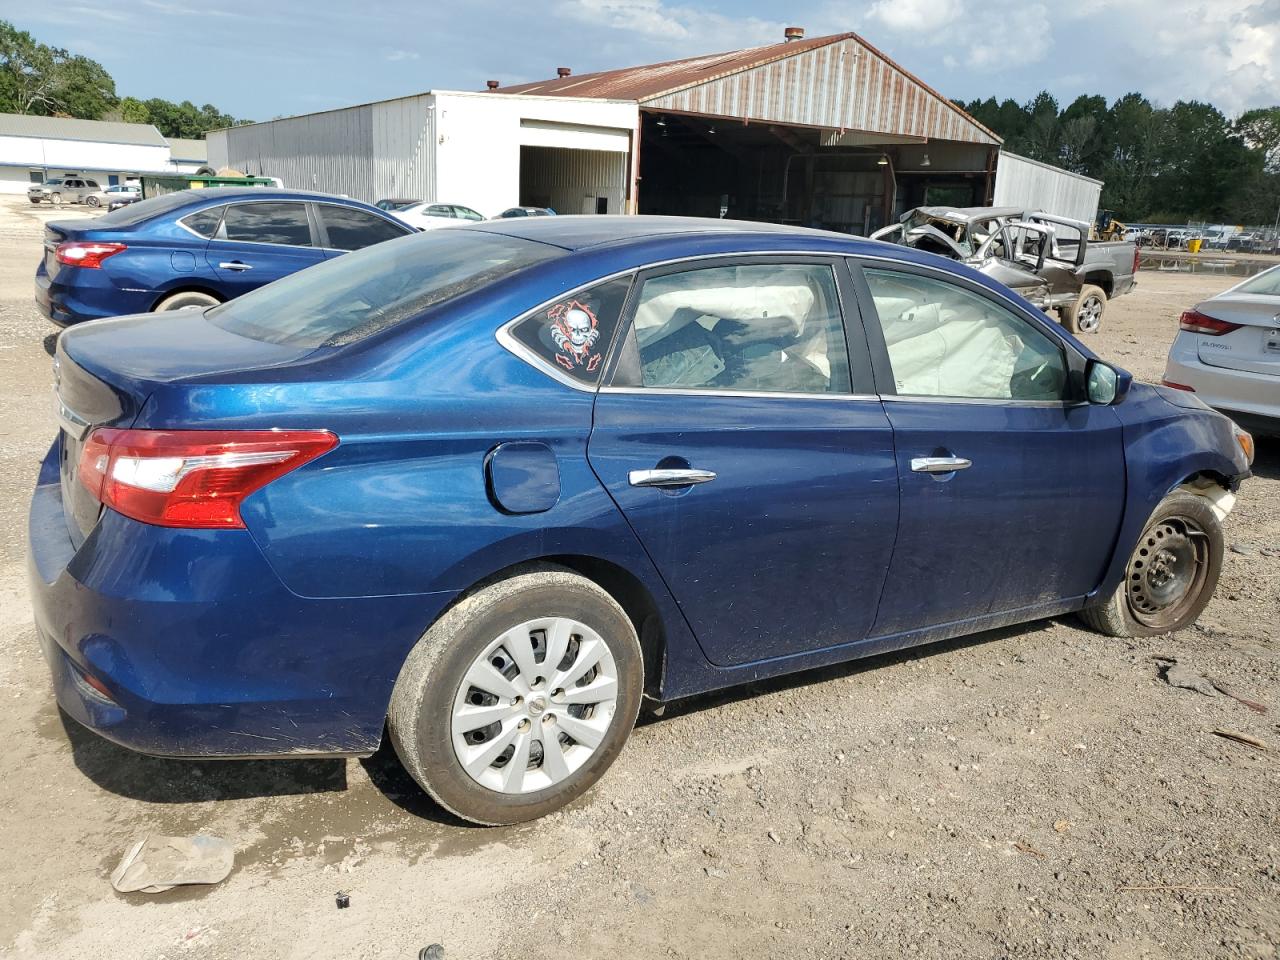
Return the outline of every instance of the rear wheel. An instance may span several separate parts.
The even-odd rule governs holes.
[[[100,206],[100,200],[96,195],[91,195],[86,198],[85,202],[88,206],[95,207]]]
[[[1061,309],[1063,324],[1072,334],[1093,333],[1099,332],[1105,314],[1107,298],[1105,291],[1095,285],[1085,284],[1075,302]]]
[[[221,303],[219,299],[209,294],[198,291],[184,291],[169,296],[159,302],[154,308],[154,312],[172,311],[192,307],[209,307]]]
[[[411,652],[393,691],[388,724],[394,746],[407,771],[440,805],[464,819],[487,825],[512,824],[546,815],[573,801],[597,781],[621,751],[637,716],[643,685],[642,655],[634,627],[623,609],[598,585],[566,570],[547,566],[495,583],[466,597],[432,626]]]
[[[1182,629],[1195,621],[1211,599],[1219,577],[1224,553],[1221,523],[1204,497],[1177,492],[1160,503],[1130,556],[1122,584],[1104,601],[1080,612],[1081,620],[1098,631],[1115,636],[1131,637],[1160,635]]]

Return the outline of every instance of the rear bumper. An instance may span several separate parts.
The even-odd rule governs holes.
[[[112,282],[104,270],[76,270],[77,283],[72,284],[51,280],[41,263],[35,275],[35,303],[42,314],[58,326],[63,327],[90,320],[150,311],[158,293],[150,290],[122,290]]]
[[[279,581],[246,531],[173,530],[141,524],[107,511],[78,550],[74,547],[63,516],[55,447],[46,459],[31,504],[29,524],[29,579],[36,627],[61,709],[83,725],[127,748],[158,756],[221,757],[369,754],[379,745],[391,689],[408,650],[450,598],[447,594],[364,598],[308,599],[289,592]]]
[[[1205,364],[1198,357],[1194,338],[1179,334],[1172,345],[1163,379],[1193,388],[1197,397],[1206,404],[1236,419],[1243,426],[1270,435],[1280,435],[1280,378],[1270,375],[1229,369]]]

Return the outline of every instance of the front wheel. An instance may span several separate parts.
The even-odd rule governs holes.
[[[59,193],[53,193],[49,198],[51,203],[56,206],[61,205],[63,201],[62,195]]]
[[[562,568],[543,567],[494,583],[464,598],[431,627],[410,653],[393,692],[387,723],[394,747],[408,772],[441,806],[460,817],[485,826],[510,824],[542,817],[575,800],[601,777],[622,749],[638,714],[643,686],[643,658],[632,621],[612,597],[596,584]]]
[[[1154,636],[1181,630],[1195,621],[1213,596],[1219,577],[1224,555],[1224,540],[1220,521],[1205,498],[1180,491],[1161,501],[1129,558],[1124,580],[1109,597],[1080,612],[1081,619],[1089,626],[1105,634],[1122,637]]]
[[[1074,334],[1095,333],[1100,330],[1106,308],[1107,296],[1101,288],[1091,284],[1085,284],[1075,302],[1062,308],[1062,316],[1063,324],[1069,332]]]

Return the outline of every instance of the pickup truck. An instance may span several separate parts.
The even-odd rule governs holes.
[[[1064,326],[1073,333],[1098,332],[1109,300],[1133,290],[1139,255],[1135,244],[1123,241],[1091,242],[1087,223],[1011,207],[921,207],[908,211],[898,223],[873,233],[872,237],[938,253],[967,263],[1009,287],[1045,311],[1056,310]]]
[[[28,198],[32,204],[47,202],[56,205],[66,202],[75,203],[82,203],[90,196],[99,193],[102,189],[96,180],[82,177],[65,177],[63,178],[52,178],[40,184],[33,184],[28,190]]]

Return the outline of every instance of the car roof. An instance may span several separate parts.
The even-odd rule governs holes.
[[[769,235],[822,237],[827,239],[854,240],[851,235],[772,223],[707,218],[637,215],[568,215],[552,217],[497,219],[475,223],[458,229],[480,230],[545,243],[574,251],[605,244],[619,245],[662,237],[705,235],[712,234],[723,237],[735,235],[746,238],[758,238]]]
[[[915,212],[922,213],[928,216],[965,222],[993,217],[1017,216],[1026,212],[1022,207],[957,207],[931,206],[916,208]]]

